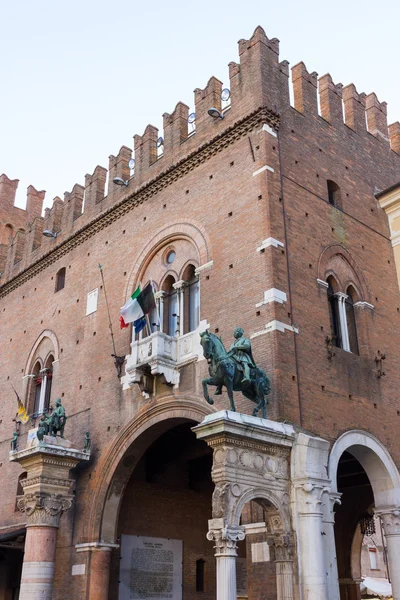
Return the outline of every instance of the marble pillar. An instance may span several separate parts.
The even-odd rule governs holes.
[[[273,547],[275,557],[277,592],[277,600],[294,600],[293,564],[293,536],[289,534],[280,533],[282,534],[276,534],[268,541],[269,545]]]
[[[392,594],[393,600],[400,600],[400,508],[390,509],[385,508],[381,509],[377,508],[375,512],[381,519],[384,531],[386,541],[389,575],[392,586]]]
[[[237,541],[245,539],[245,530],[241,527],[225,526],[223,518],[209,520],[209,531],[206,538],[214,542],[216,562],[216,571],[217,585],[216,600],[237,600],[236,572]]]

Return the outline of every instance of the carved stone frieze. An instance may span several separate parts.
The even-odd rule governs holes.
[[[73,480],[66,480],[55,478],[51,478],[40,476],[24,479],[23,478],[20,482],[23,489],[26,487],[29,488],[29,487],[43,484],[46,485],[51,485],[59,487],[64,487],[68,489],[73,485]]]
[[[38,493],[27,493],[17,500],[17,508],[27,516],[27,526],[36,525],[40,525],[58,527],[61,514],[71,508],[73,501],[73,496],[64,496],[57,494],[46,494]]]

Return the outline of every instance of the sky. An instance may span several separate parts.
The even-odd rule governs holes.
[[[133,148],[133,134],[142,134],[148,122],[162,129],[162,113],[172,111],[179,100],[193,107],[193,89],[203,88],[213,74],[229,86],[227,63],[238,60],[237,40],[250,38],[257,25],[261,25],[269,38],[277,37],[280,41],[280,60],[288,60],[291,66],[302,60],[310,72],[317,71],[320,76],[329,72],[335,83],[355,84],[359,92],[376,92],[380,101],[388,102],[388,123],[400,120],[399,34],[400,2],[393,0],[336,0],[332,2],[317,0],[243,1],[190,3],[179,1],[96,0],[21,0],[14,2],[2,1],[1,9],[0,65],[1,69],[0,106],[0,171],[12,179],[20,179],[16,204],[25,207],[26,188],[31,184],[38,190],[46,190],[45,206],[51,206],[53,198],[71,190],[75,182],[84,185],[84,176],[99,164],[107,168],[109,154],[116,155],[122,145]]]

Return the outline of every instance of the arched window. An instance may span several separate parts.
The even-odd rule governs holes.
[[[199,326],[200,304],[200,287],[199,280],[195,273],[195,269],[194,265],[189,265],[185,270],[182,278],[186,283],[184,290],[184,333],[193,331]]]
[[[340,207],[340,189],[339,187],[335,182],[331,180],[327,180],[328,195],[328,199],[329,203],[330,204],[336,207]]]
[[[65,286],[66,272],[66,268],[64,267],[58,271],[56,275],[56,279],[55,292],[57,292],[64,288]]]
[[[359,354],[358,340],[357,335],[356,321],[354,307],[354,300],[356,297],[355,289],[351,286],[349,286],[346,292],[347,296],[345,300],[345,311],[347,326],[349,345],[349,350],[355,354]]]
[[[179,332],[179,311],[178,292],[173,287],[175,280],[172,275],[168,275],[163,284],[163,291],[167,293],[164,298],[164,316],[163,331],[171,336],[176,336]]]
[[[333,345],[340,348],[342,347],[342,341],[340,323],[339,304],[338,297],[335,295],[334,286],[336,287],[336,283],[333,277],[329,277],[327,281],[328,285],[327,291],[328,299],[330,321],[331,331],[331,336]]]

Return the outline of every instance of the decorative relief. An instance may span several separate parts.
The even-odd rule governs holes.
[[[17,501],[17,506],[20,511],[26,514],[27,518],[27,525],[44,525],[58,527],[61,514],[71,508],[73,500],[73,496],[64,496],[57,494],[45,494],[37,492],[35,493],[28,493],[21,497]]]
[[[228,515],[232,504],[234,504],[236,499],[240,497],[242,493],[242,487],[235,483],[224,483],[218,482],[215,487],[212,498],[212,510],[213,518],[222,518]]]
[[[69,480],[50,478],[40,476],[24,479],[20,481],[22,488],[29,487],[35,485],[44,484],[57,486],[66,487],[67,489],[71,488],[72,484],[73,484],[73,480]]]
[[[293,533],[282,533],[280,534],[276,534],[268,538],[268,543],[270,547],[273,547],[276,561],[289,561],[293,560]]]
[[[299,514],[322,514],[322,496],[324,492],[330,492],[330,488],[328,488],[319,482],[308,482],[296,486],[298,494],[299,508]]]
[[[226,447],[218,447],[214,452],[213,472],[221,466],[236,466],[247,472],[256,472],[262,477],[267,480],[288,479],[288,460],[286,456],[284,457],[277,455],[262,454],[253,450],[236,448],[234,449]],[[270,448],[266,448],[265,452],[270,452]]]

